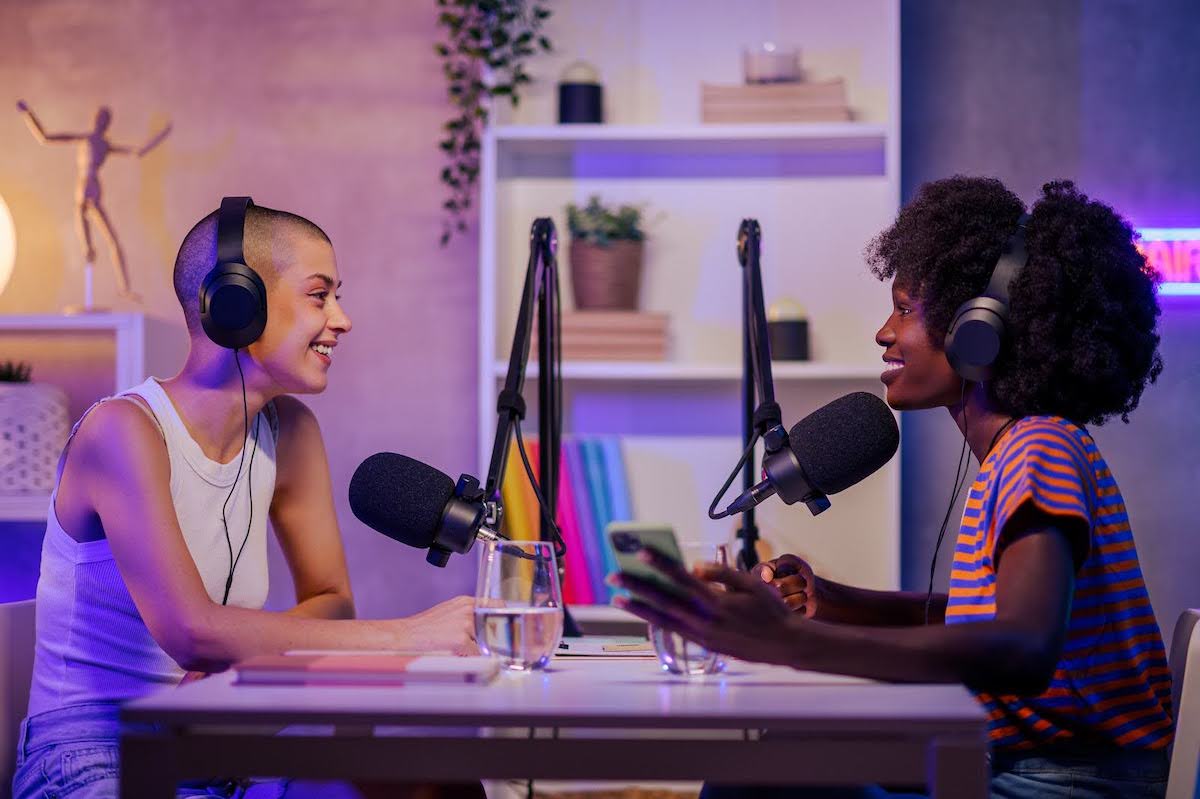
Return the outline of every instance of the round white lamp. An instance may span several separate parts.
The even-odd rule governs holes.
[[[2,293],[10,278],[14,267],[16,251],[15,229],[11,215],[1,196],[0,199],[0,293]]]

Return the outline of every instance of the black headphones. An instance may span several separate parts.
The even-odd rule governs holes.
[[[250,197],[223,197],[218,214],[217,243],[217,256],[215,265],[202,282],[199,298],[202,327],[209,338],[220,346],[232,349],[245,348],[257,340],[265,329],[267,318],[267,296],[264,282],[256,272],[245,263],[243,244],[245,221],[248,209],[253,204]]]
[[[1016,229],[1005,245],[983,294],[965,301],[956,311],[945,338],[945,352],[948,360],[957,373],[966,380],[977,382],[989,380],[993,377],[993,367],[999,355],[1008,322],[1011,286],[1027,262],[1025,235],[1029,214],[1022,214]]]

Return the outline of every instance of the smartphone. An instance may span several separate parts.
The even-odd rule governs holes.
[[[645,547],[652,548],[668,558],[682,564],[684,559],[672,527],[668,525],[627,522],[612,522],[606,526],[606,538],[615,555],[619,571],[655,582],[665,590],[677,592],[678,588],[654,568],[638,559],[638,552]]]

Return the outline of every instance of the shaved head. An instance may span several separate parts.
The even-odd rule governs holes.
[[[252,205],[248,209],[245,221],[243,241],[243,254],[247,265],[256,271],[269,289],[292,262],[291,254],[294,243],[300,240],[315,239],[329,244],[330,240],[323,230],[308,219],[288,212]],[[175,261],[173,277],[174,290],[183,310],[189,332],[195,334],[201,331],[199,297],[201,284],[216,263],[218,211],[213,211],[197,222],[184,238]]]

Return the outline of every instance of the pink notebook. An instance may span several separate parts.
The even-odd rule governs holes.
[[[491,657],[420,654],[384,651],[334,651],[300,650],[277,655],[258,656],[234,665],[238,684],[273,685],[319,684],[324,685],[392,685],[434,683],[469,683],[486,684],[498,674],[499,662]]]

